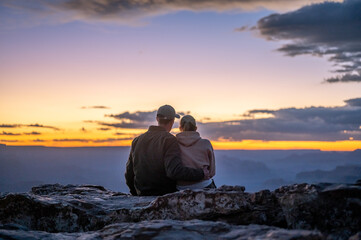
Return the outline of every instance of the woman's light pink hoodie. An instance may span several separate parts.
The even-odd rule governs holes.
[[[177,140],[178,140],[181,151],[181,156],[183,164],[188,167],[197,168],[202,168],[207,165],[210,173],[210,177],[213,177],[215,174],[215,158],[213,148],[209,140],[201,138],[199,133],[195,131],[185,131],[176,135]],[[176,183],[182,186],[196,183],[198,182],[180,181]]]

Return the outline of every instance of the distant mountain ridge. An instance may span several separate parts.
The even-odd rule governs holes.
[[[323,182],[342,182],[340,183],[354,182],[361,178],[361,166],[353,165],[349,165],[351,166],[338,166],[334,169],[330,171],[314,170],[316,171],[302,172],[297,174],[296,177],[296,181],[300,182],[304,182],[305,181],[314,183]]]
[[[0,192],[21,192],[28,191],[32,186],[47,183],[74,184],[86,184],[101,185],[111,190],[125,192],[129,191],[124,179],[125,165],[129,155],[129,147],[84,147],[62,148],[56,147],[6,146],[0,148]],[[247,191],[253,192],[265,189],[275,189],[286,184],[306,182],[316,182],[307,179],[297,180],[297,173],[315,171],[331,171],[338,166],[354,165],[361,166],[361,150],[350,152],[326,152],[315,150],[216,150],[216,174],[214,178],[216,185],[241,185],[246,187]],[[355,178],[351,178],[347,183],[352,183]],[[338,182],[335,180],[327,179],[331,182]]]

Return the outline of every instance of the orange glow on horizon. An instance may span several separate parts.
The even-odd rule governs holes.
[[[221,150],[237,150],[241,149],[248,150],[293,150],[310,149],[326,151],[353,151],[361,148],[361,141],[352,141],[348,140],[344,141],[272,141],[250,140],[246,140],[242,141],[235,142],[225,141],[212,141],[214,149]]]
[[[332,151],[353,151],[361,148],[361,141],[288,141],[272,141],[250,140],[246,140],[242,141],[212,141],[212,144],[215,150],[302,150],[307,149],[311,150]],[[58,147],[95,147],[118,146],[130,146],[132,140],[106,141],[106,139],[95,139],[95,141],[91,140],[82,142],[77,141],[59,142],[49,140],[45,140],[37,143],[32,141],[26,140],[15,142],[4,142],[0,141],[0,143],[5,144],[8,146],[35,146]],[[96,142],[96,140],[104,140],[104,142]]]
[[[103,147],[130,146],[133,138],[147,131],[147,129],[110,128],[107,130],[99,130],[100,126],[93,127],[94,123],[76,122],[72,122],[60,126],[56,124],[53,124],[61,130],[56,130],[52,129],[35,127],[5,128],[1,129],[0,144],[5,144],[8,146],[34,146],[57,147]],[[224,139],[223,140],[211,141],[215,150],[299,150],[304,149],[328,151],[353,151],[357,149],[361,149],[361,140],[355,140],[351,139],[340,141],[271,141],[253,140],[249,139],[241,141],[232,141]],[[180,129],[174,128],[171,133],[175,135]],[[35,136],[33,133],[39,132]],[[45,126],[53,125],[51,124]]]

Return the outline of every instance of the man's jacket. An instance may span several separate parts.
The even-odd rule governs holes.
[[[132,195],[161,195],[177,191],[176,190],[176,180],[194,181],[198,181],[204,178],[204,174],[202,169],[195,169],[182,166],[180,148],[176,139],[173,135],[166,131],[163,127],[155,126],[150,126],[147,132],[139,136],[133,140],[129,157],[126,167],[126,171],[125,175],[126,181]]]

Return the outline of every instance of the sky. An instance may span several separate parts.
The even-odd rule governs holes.
[[[180,114],[191,114],[196,118],[201,136],[210,139],[215,149],[311,149],[351,151],[361,147],[361,0],[330,1],[314,0],[209,0],[192,1],[188,0],[52,0],[2,0],[0,7],[0,144],[12,145],[75,146],[129,146],[134,137],[146,131],[148,126],[156,124],[155,118],[157,107],[170,103]],[[178,133],[177,121],[173,133]]]

